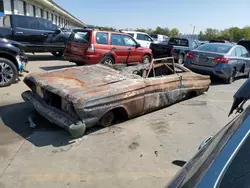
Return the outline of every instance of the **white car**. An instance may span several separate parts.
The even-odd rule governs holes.
[[[170,38],[168,36],[164,35],[157,34],[154,34],[150,35],[154,40],[158,42],[162,42],[167,40]]]
[[[149,48],[151,43],[155,41],[146,33],[141,32],[129,31],[121,31],[130,35],[143,47]]]

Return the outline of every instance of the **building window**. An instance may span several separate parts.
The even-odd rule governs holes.
[[[44,18],[44,11],[41,7],[40,9],[41,13],[41,18]]]
[[[35,5],[31,5],[33,6],[33,16],[36,17],[36,9]]]
[[[55,23],[57,26],[57,15],[55,15]]]
[[[59,17],[59,21],[58,25],[60,28],[61,19],[60,15]]]
[[[14,13],[14,0],[11,0],[11,11],[13,15]]]
[[[3,0],[0,0],[0,12],[2,12],[3,14],[4,10],[4,5]]]
[[[23,2],[23,7],[24,15],[27,15],[27,4],[24,0]]]
[[[49,19],[49,13],[50,12],[46,11],[46,18]]]
[[[53,23],[54,20],[54,16],[52,12],[51,14],[51,20]]]

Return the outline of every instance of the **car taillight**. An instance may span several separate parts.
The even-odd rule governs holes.
[[[230,60],[230,58],[215,58],[214,57],[213,62],[218,63],[228,63]]]
[[[94,52],[95,50],[94,44],[91,44],[87,51],[88,52]]]
[[[190,59],[194,59],[196,57],[190,52],[188,52],[186,57]]]

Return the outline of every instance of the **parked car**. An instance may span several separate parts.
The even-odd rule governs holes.
[[[17,42],[5,39],[0,39],[0,87],[3,87],[8,86],[14,83],[18,78],[20,73],[24,71],[27,63],[27,58],[24,53],[23,51],[25,47],[21,44]]]
[[[51,52],[55,56],[62,56],[65,46],[67,40],[71,32],[62,31],[54,25],[51,21],[44,19],[35,17],[16,15],[6,15],[3,20],[4,27],[0,27],[0,38],[4,38],[16,41],[21,43],[26,46],[25,51],[34,53],[35,52]]]
[[[249,149],[250,145],[250,106],[247,107],[245,111],[243,111],[242,106],[250,97],[250,79],[248,79],[234,96],[234,102],[232,106],[231,112],[237,109],[241,109],[240,114],[236,117],[224,127],[213,137],[209,136],[201,145],[197,154],[192,159],[188,161],[173,179],[165,188],[182,188],[186,187],[207,188],[215,187],[220,188],[245,188],[250,186],[250,176],[249,172],[250,166],[250,159],[249,161],[250,151]]]
[[[150,48],[152,50],[153,58],[157,58],[172,57],[174,52],[173,51],[174,49],[172,45],[168,45],[168,42],[161,42],[159,43],[151,43]]]
[[[250,53],[250,40],[241,40],[236,44],[239,45],[240,45],[246,48],[249,53]]]
[[[214,40],[210,40],[209,43],[231,43],[229,41],[225,40],[213,39]]]
[[[136,63],[149,63],[152,58],[152,54],[150,49],[141,47],[131,36],[125,33],[110,31],[104,31],[92,29],[77,29],[72,32],[69,38],[64,52],[64,58],[71,61],[76,63],[77,65],[90,64],[97,64],[106,54],[110,52],[110,50],[114,49],[112,56],[106,58],[105,63],[109,64]]]
[[[150,35],[153,40],[158,42],[162,42],[168,40],[169,38],[169,37],[165,35],[156,34],[152,34]]]
[[[198,47],[199,45],[195,40],[183,38],[170,38],[168,42],[168,43],[163,42],[158,44],[152,44],[150,47],[153,53],[153,57],[156,58],[173,56],[176,62],[180,64],[183,64],[186,58],[186,54],[190,51]]]
[[[136,66],[125,66],[120,72],[111,67],[100,64],[89,66],[76,67],[52,71],[31,74],[25,77],[24,82],[33,91],[27,91],[22,94],[23,99],[30,102],[38,112],[50,121],[67,130],[72,136],[77,137],[82,136],[87,128],[91,127],[97,124],[107,127],[118,121],[129,119],[158,109],[162,108],[179,101],[189,96],[198,95],[208,90],[210,82],[210,77],[197,74],[180,65],[174,65],[174,63],[158,63],[153,66],[153,60],[151,64],[140,64]]]
[[[151,43],[155,42],[154,41],[147,33],[132,31],[121,31],[128,34],[134,38],[142,47],[149,48]]]
[[[233,82],[236,77],[242,76],[249,77],[250,71],[250,57],[248,52],[243,46],[230,44],[231,43],[209,43],[203,45],[192,51],[188,53],[186,61],[185,66],[195,72],[201,73],[202,74],[206,74],[218,77],[224,80],[225,83],[229,84]]]

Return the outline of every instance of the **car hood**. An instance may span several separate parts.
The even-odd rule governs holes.
[[[31,74],[25,77],[24,81],[35,93],[39,94],[41,88],[45,90],[49,91],[60,96],[65,99],[75,103],[79,102],[79,100],[83,101],[87,98],[94,100],[101,98],[113,96],[119,93],[125,92],[139,88],[142,88],[141,79],[133,79],[123,75],[118,71],[108,67],[101,65],[92,65],[90,66],[75,67],[51,71]]]
[[[24,50],[25,47],[26,46],[18,42],[11,40],[3,38],[0,39],[0,44],[9,44],[16,47],[17,48],[21,49],[19,50]]]

